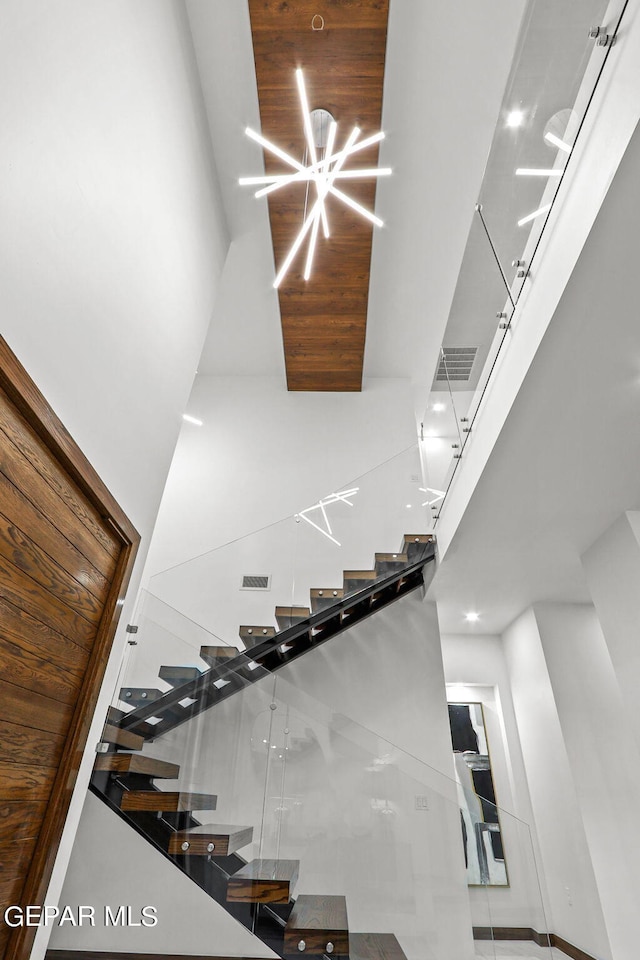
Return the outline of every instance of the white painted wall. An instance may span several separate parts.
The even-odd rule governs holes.
[[[547,931],[549,927],[542,900],[541,887],[545,882],[542,875],[524,764],[501,637],[487,635],[473,636],[460,634],[441,637],[448,702],[482,702],[496,796],[504,842],[509,887],[471,888],[470,893],[475,925],[530,926],[539,931]]]
[[[146,575],[150,576],[282,519],[308,506],[416,442],[410,381],[375,379],[364,382],[362,393],[289,393],[281,377],[197,377],[189,404],[189,412],[205,422],[203,426],[183,430],[175,455],[159,515]]]
[[[535,609],[528,610],[511,625],[502,637],[537,835],[540,846],[547,895],[546,914],[552,931],[571,943],[604,960],[619,956],[610,946],[583,815],[582,790],[587,786],[575,779],[573,748],[578,746],[568,739],[565,721],[572,710],[578,722],[586,719],[593,705],[592,696],[586,698],[574,680],[576,662],[572,659],[557,670],[553,659],[555,655],[564,657],[565,635],[553,637],[558,649],[554,652],[551,640],[544,647]],[[578,630],[570,642],[573,656],[581,663],[588,658],[578,648],[583,638]],[[572,699],[565,697],[557,686],[564,678],[574,686]],[[589,762],[589,752],[583,758]]]
[[[582,561],[590,592],[606,642],[622,698],[628,728],[635,734],[636,746],[640,748],[640,721],[637,708],[638,686],[640,679],[640,650],[637,640],[637,626],[640,619],[640,594],[638,590],[640,579],[640,515],[636,510],[621,515],[583,556]]]
[[[640,829],[637,816],[637,798],[640,792],[640,758],[633,730],[629,725],[609,652],[594,608],[590,605],[538,604],[534,610],[574,781],[612,954],[615,960],[630,960],[637,955],[636,923],[637,897],[636,865],[640,856]]]
[[[40,0],[7,0],[2,6],[0,40],[0,151],[6,160],[0,185],[0,283],[3,293],[2,334],[143,537],[130,597],[134,594],[215,299],[227,238],[184,10],[178,0],[62,0],[54,5]],[[121,629],[114,651],[71,807],[49,893],[49,902],[56,902],[78,821],[105,703],[124,644]],[[39,938],[33,956],[42,956],[45,938]],[[131,613],[131,601],[123,609],[123,627]]]
[[[216,902],[104,805],[97,797],[89,793],[86,798],[76,843],[59,903],[73,906],[77,916],[77,904],[93,906],[95,911],[95,926],[72,926],[68,923],[54,927],[49,945],[51,949],[79,951],[106,951],[205,956],[212,955],[276,957],[272,951],[232,917]],[[106,926],[104,908],[108,905],[115,914],[119,905],[130,905],[132,919],[140,921],[142,907],[150,905],[156,908],[158,921],[155,927]]]

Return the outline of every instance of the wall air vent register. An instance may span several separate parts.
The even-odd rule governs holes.
[[[450,381],[468,381],[470,378],[478,347],[443,347],[435,381],[443,382]]]
[[[242,590],[270,590],[270,585],[271,575],[243,575],[240,588]]]

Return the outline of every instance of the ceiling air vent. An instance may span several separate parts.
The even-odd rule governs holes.
[[[243,575],[240,590],[270,590],[270,575]]]
[[[436,381],[469,381],[478,347],[443,347],[441,357],[436,376]]]

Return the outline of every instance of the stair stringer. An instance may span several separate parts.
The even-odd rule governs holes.
[[[196,956],[218,955],[273,959],[278,956],[141,836],[94,795],[88,792],[60,900],[61,904],[94,906],[95,926],[71,926],[67,923],[53,928],[49,948],[57,950],[151,954],[184,954]],[[114,913],[119,905],[131,906],[131,918],[139,923],[141,907],[149,905],[157,908],[158,923],[154,926],[106,926],[104,922],[104,905],[109,905]]]

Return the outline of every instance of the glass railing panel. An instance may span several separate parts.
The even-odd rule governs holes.
[[[511,286],[513,298],[517,299],[564,172],[610,45],[601,46],[588,35],[593,27],[603,27],[603,34],[613,34],[623,5],[603,0],[590,0],[584,3],[552,3],[548,0],[530,0],[516,51],[488,161],[479,200],[498,258]]]
[[[469,765],[460,757],[461,770],[451,761],[447,771],[438,770],[351,718],[340,702],[326,702],[306,692],[295,661],[247,684],[246,659],[225,673],[232,693],[210,703],[207,710],[173,718],[145,734],[140,756],[174,766],[144,780],[140,773],[95,774],[94,785],[128,820],[243,923],[263,937],[281,931],[293,901],[257,907],[228,898],[231,880],[248,860],[300,861],[294,896],[346,897],[350,932],[395,938],[408,960],[474,958],[474,934],[485,955],[501,928],[529,928],[543,934],[547,930],[528,828],[520,820],[480,798],[468,796]],[[140,790],[158,807],[158,792],[180,796],[185,807],[184,813],[129,809]],[[183,660],[202,638],[192,623],[184,623]],[[166,610],[164,620],[180,638],[180,617]],[[305,664],[314,676],[332,660]],[[153,598],[144,607],[158,619],[158,607]],[[223,847],[233,833],[238,843],[232,850]],[[211,851],[197,848],[206,841],[215,843]],[[335,681],[327,691],[340,700]]]
[[[297,514],[152,577],[149,592],[190,619],[200,623],[221,642],[242,651],[281,634],[338,599],[352,595],[394,575],[406,564],[404,534],[427,534],[431,527],[431,505],[433,497],[425,482],[419,446],[415,443],[365,474],[348,480],[337,489],[323,491],[316,502],[301,503]]]
[[[528,278],[539,243],[565,171],[572,163],[572,153],[606,59],[615,44],[616,33],[626,6],[625,0],[591,0],[585,4],[531,0],[527,7],[484,176],[477,209],[466,246],[442,348],[444,353],[462,345],[475,352],[473,369],[467,385],[455,384],[451,374],[439,384],[436,376],[424,419],[423,444],[430,449],[432,465],[438,465],[430,484],[446,491],[460,461],[460,451],[453,452],[453,464],[444,455],[448,445],[457,443],[451,426],[459,425],[463,450],[498,360],[509,346],[514,308]],[[439,423],[436,411],[444,412],[450,402],[455,407],[456,419],[445,426],[446,417]],[[456,357],[452,355],[448,366],[454,367]]]

